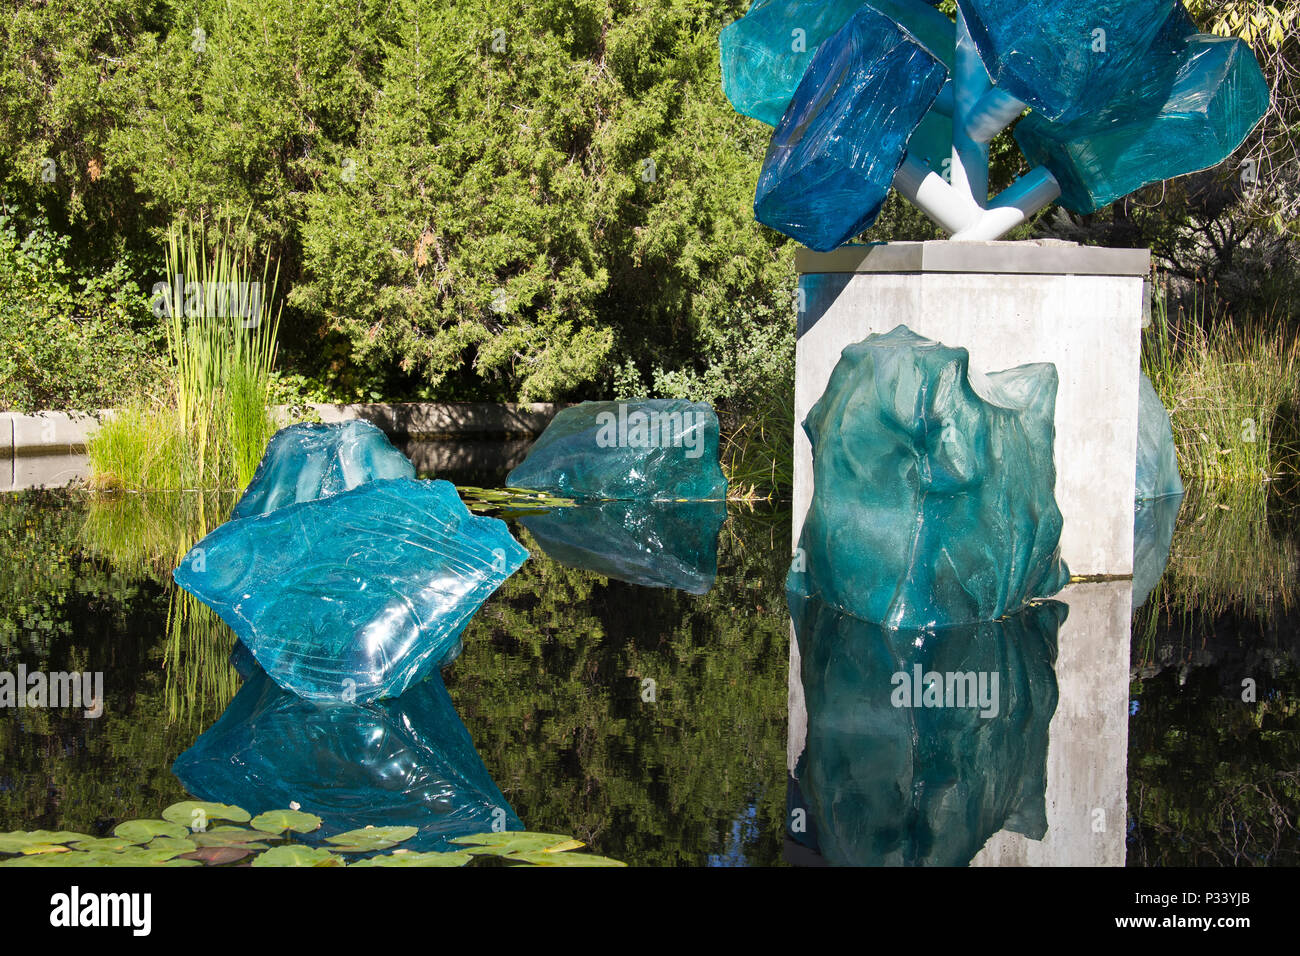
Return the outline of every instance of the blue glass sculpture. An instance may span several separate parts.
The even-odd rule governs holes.
[[[1153,50],[1144,69],[1111,93],[1113,97],[1090,112],[1067,122],[1054,123],[1031,112],[1015,129],[1015,138],[1030,163],[1046,166],[1061,184],[1061,204],[1075,213],[1089,214],[1148,184],[1215,166],[1231,155],[1269,110],[1270,89],[1251,50],[1241,40],[1192,34],[1167,38],[1163,49]]]
[[[957,0],[992,83],[1050,119],[1063,119],[1105,106],[1108,99],[1126,87],[1131,77],[1140,71],[1147,54],[1177,5],[1176,0],[1039,0],[1030,4],[1019,0]]]
[[[819,252],[834,249],[874,223],[905,156],[909,142],[948,78],[948,69],[940,58],[888,17],[864,6],[819,48],[772,137],[759,178],[754,208],[757,220]]]
[[[390,478],[415,478],[415,470],[410,461],[392,445],[381,430],[369,422],[356,420],[333,424],[295,424],[279,430],[271,439],[251,482],[229,517],[233,520],[263,514],[287,505],[333,495],[372,480]]]
[[[788,580],[789,589],[817,597],[862,619],[898,628],[935,628],[996,619],[1065,586],[1069,576],[1058,549],[1063,520],[1055,499],[1054,422],[1057,376],[1051,364],[1030,365],[984,376],[970,372],[968,352],[921,338],[902,326],[845,348],[824,393],[803,423],[813,449],[814,493]]]
[[[561,410],[534,444],[525,460],[506,476],[510,487],[550,492],[574,499],[704,500],[725,499],[727,484],[719,463],[719,427],[716,414],[708,404],[666,399],[644,399],[621,402],[586,402]]]
[[[997,621],[934,632],[886,629],[861,621],[818,600],[789,595],[801,660],[801,678],[807,714],[806,746],[796,765],[792,800],[806,808],[810,844],[832,865],[967,865],[993,834],[1006,829],[1038,841],[1046,834],[1046,760],[1050,724],[1059,698],[1054,669],[1059,627],[1069,613],[1065,605],[1051,600]]]
[[[703,595],[711,589],[717,574],[718,535],[727,516],[725,501],[679,502],[609,501],[555,509],[542,514],[522,516],[519,520],[546,554],[562,564],[640,586],[672,588]]]
[[[449,482],[401,479],[375,481],[329,497],[284,507],[261,516],[225,523],[198,543],[173,574],[178,584],[217,611],[276,683],[306,699],[363,701],[396,695],[458,655],[460,633],[478,608],[528,556],[499,519],[472,516]]]
[[[744,17],[723,29],[719,38],[723,89],[736,111],[775,127],[786,110],[817,49],[829,37],[838,31],[857,10],[867,5],[898,22],[951,68],[954,42],[954,23],[923,0],[755,0]]]
[[[1137,451],[1136,500],[1145,500],[1183,494],[1184,490],[1178,468],[1177,452],[1172,433],[1170,418],[1152,384],[1145,374],[1140,373],[1139,392],[1139,418]]]
[[[522,824],[489,776],[437,673],[394,700],[361,704],[308,702],[284,690],[259,669],[251,674],[219,719],[176,759],[172,771],[188,792],[196,798],[241,806],[253,813],[289,807],[292,802],[322,818],[322,830],[295,838],[316,843],[331,835],[368,826],[416,826],[420,832],[401,846],[413,850],[450,850],[449,838],[500,829],[523,830]]]

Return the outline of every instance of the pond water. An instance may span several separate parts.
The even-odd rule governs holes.
[[[783,585],[791,554],[788,505],[740,506],[653,526],[617,518],[619,526],[649,528],[676,558],[646,563],[593,513],[557,528],[528,515],[502,513],[532,557],[482,608],[465,632],[463,653],[437,680],[366,712],[310,714],[236,659],[232,632],[169,584],[175,559],[234,504],[231,495],[98,495],[76,490],[29,490],[0,495],[0,672],[103,672],[103,714],[94,718],[72,708],[0,708],[0,830],[70,829],[99,835],[191,796],[242,804],[296,802],[326,818],[326,833],[361,825],[431,820],[485,773],[524,828],[583,839],[595,852],[637,865],[741,866],[839,862],[967,863],[1294,864],[1300,861],[1300,619],[1296,608],[1297,528],[1287,497],[1261,490],[1231,497],[1193,492],[1182,506],[1169,569],[1141,611],[1131,612],[1128,583],[1076,584],[1033,617],[939,647],[896,647],[886,635],[811,612],[807,627],[835,635],[845,658],[806,685],[789,683],[790,619]],[[862,676],[913,661],[938,670],[946,658],[958,669],[1007,675],[990,699],[998,715],[915,711],[903,719]],[[499,484],[518,449],[449,448],[428,452],[439,477],[482,488]],[[178,768],[199,794],[187,790],[172,767],[198,742],[208,769]],[[451,746],[461,721],[473,749]]]

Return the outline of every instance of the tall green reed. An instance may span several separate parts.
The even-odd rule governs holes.
[[[218,220],[210,230],[205,222],[171,229],[163,249],[168,291],[159,299],[172,375],[168,394],[162,398],[145,397],[103,425],[89,445],[93,484],[102,487],[120,486],[134,489],[241,488],[248,485],[276,425],[270,408],[280,315],[273,305],[278,278],[268,251],[258,267],[249,251],[236,251],[234,239],[241,227],[228,218]]]

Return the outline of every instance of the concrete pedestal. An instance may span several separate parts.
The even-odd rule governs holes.
[[[794,541],[796,545],[813,491],[811,448],[801,425],[812,405],[820,398],[844,347],[903,324],[921,336],[969,351],[972,370],[990,372],[1036,362],[1055,363],[1060,381],[1056,410],[1056,497],[1063,515],[1062,554],[1073,575],[1131,575],[1141,330],[1150,257],[1149,250],[1115,250],[1049,241],[971,243],[933,242],[847,247],[824,255],[801,250],[795,260],[799,272],[794,509]]]

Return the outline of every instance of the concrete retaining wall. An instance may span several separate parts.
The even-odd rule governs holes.
[[[339,405],[314,403],[309,406],[327,423],[356,419],[373,422],[397,442],[409,442],[510,440],[524,443],[541,432],[563,405],[548,403],[518,404],[478,403],[412,403]],[[111,409],[93,413],[39,412],[32,414],[0,411],[0,491],[39,487],[62,486],[86,475],[86,443],[102,421],[115,413]],[[283,421],[288,418],[287,410],[280,406],[276,411]],[[426,446],[421,453],[427,458],[433,453]]]

